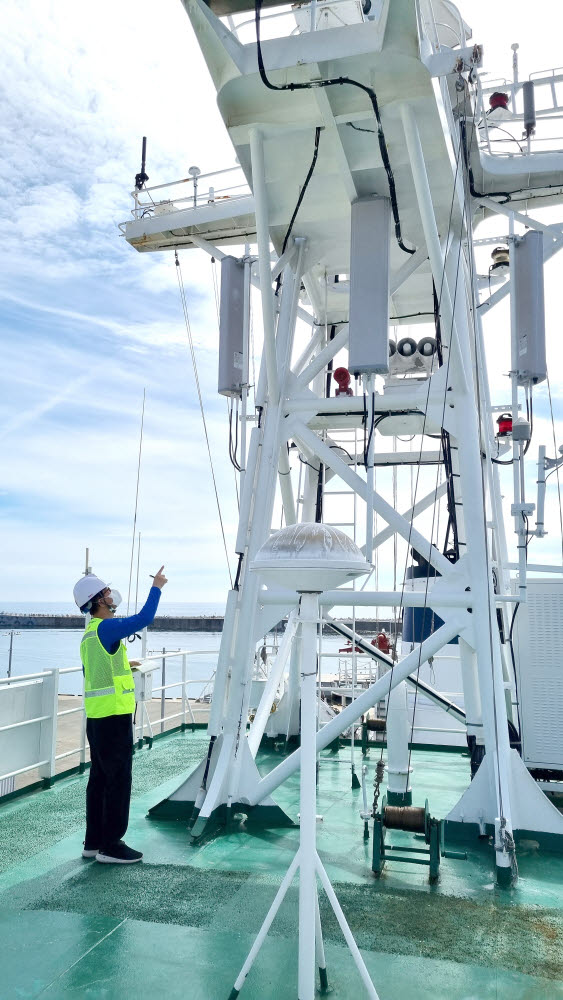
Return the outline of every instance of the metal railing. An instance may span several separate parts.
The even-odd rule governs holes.
[[[143,186],[142,191],[136,189],[130,193],[135,203],[131,213],[135,219],[189,209],[200,208],[205,205],[213,205],[218,202],[227,200],[234,201],[251,196],[252,192],[245,178],[241,167],[236,166],[202,174],[195,168],[191,168],[194,172],[187,177],[149,187]],[[238,178],[233,178],[219,187],[215,186],[215,178],[238,174]],[[119,228],[123,233],[127,222],[119,223]],[[167,193],[164,200],[159,200],[163,192]],[[190,190],[188,194],[184,194],[187,185]],[[214,183],[208,184],[213,177]]]
[[[164,732],[165,723],[178,719],[182,720],[181,724],[186,726],[188,713],[191,725],[196,725],[191,704],[187,694],[187,687],[191,684],[199,684],[204,686],[199,700],[203,700],[206,690],[213,687],[215,676],[215,670],[209,679],[194,678],[190,680],[187,676],[187,656],[206,655],[218,655],[218,650],[187,650],[164,651],[144,656],[141,662],[145,669],[140,679],[140,696],[137,705],[140,710],[140,721],[135,723],[135,738],[139,744],[146,740],[145,731],[145,724],[148,729],[150,739],[154,737],[153,724],[160,727],[160,732]],[[158,669],[158,660],[161,664],[161,685],[156,687],[151,684],[151,694],[161,693],[161,717],[151,720],[146,706],[147,702],[145,695],[145,677]],[[173,715],[165,715],[164,710],[166,691],[181,688],[181,710]],[[167,683],[165,679],[165,666],[166,660],[182,657],[181,669],[182,673],[181,680]],[[146,669],[146,665],[154,660],[154,667],[150,670]]]
[[[486,86],[477,78],[476,120],[480,147],[492,155],[511,159],[532,153],[560,152],[563,148],[563,136],[557,134],[556,130],[563,118],[563,68],[529,74],[534,84],[536,129],[532,135],[524,136],[523,81],[502,79],[486,80]],[[486,99],[498,91],[507,93],[509,117],[492,121],[489,116],[490,108]]]
[[[270,13],[261,13],[260,20],[262,40],[312,32],[378,19],[385,5],[381,0],[372,0],[370,11],[364,14],[364,0],[310,0],[310,3],[294,4],[290,7],[280,5],[280,9]],[[232,15],[224,19],[231,31],[240,42],[256,41],[255,16],[237,20]]]
[[[10,762],[17,761],[18,750],[5,747],[0,764],[0,789],[9,790],[8,781],[33,770],[39,770],[39,777],[48,783],[55,776],[58,761],[78,755],[80,764],[83,768],[87,759],[86,719],[82,695],[80,704],[72,708],[59,709],[59,680],[61,676],[76,673],[82,674],[82,666],[66,668],[59,668],[6,678],[0,678],[0,700],[7,689],[38,687],[36,701],[40,701],[43,707],[39,714],[35,711],[31,718],[20,719],[0,726],[0,735],[19,732],[26,727],[42,726],[36,738],[37,751],[33,760],[27,759],[24,765],[10,768]],[[145,732],[147,728],[152,739],[154,726],[160,726],[160,731],[164,733],[165,725],[180,719],[182,725],[196,724],[188,693],[188,685],[199,684],[202,688],[200,698],[204,697],[206,691],[212,688],[215,672],[208,678],[188,678],[188,656],[217,656],[218,650],[167,650],[145,657],[139,661],[144,668],[143,674],[139,673],[139,697],[137,708],[141,715],[140,721],[135,723],[134,734],[137,743],[141,744],[146,739]],[[151,691],[161,693],[161,715],[155,719],[150,719],[144,694],[147,689],[147,678],[167,660],[182,657],[181,680],[168,682],[162,677],[162,684]],[[79,713],[82,720],[79,745],[57,753],[57,738],[60,734],[58,719]],[[166,691],[181,688],[181,710],[167,716],[164,710]],[[8,769],[3,771],[2,766],[4,760],[8,760]],[[154,660],[154,667],[149,666]]]
[[[445,7],[452,17],[452,23],[436,19],[433,0],[418,0],[417,7],[417,15],[419,35],[428,39],[434,52],[439,52],[443,47],[452,48],[465,46],[469,39],[463,19],[457,7],[452,3],[446,2]]]

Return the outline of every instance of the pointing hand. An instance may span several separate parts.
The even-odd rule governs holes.
[[[168,582],[166,577],[163,572],[165,566],[161,566],[158,572],[154,576],[153,581],[153,585],[161,589]]]

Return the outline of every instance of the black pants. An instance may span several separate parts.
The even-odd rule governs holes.
[[[132,715],[128,714],[87,720],[87,735],[90,747],[91,766],[86,795],[86,836],[85,843],[88,849],[110,850],[125,834],[128,824],[131,792],[133,740]]]

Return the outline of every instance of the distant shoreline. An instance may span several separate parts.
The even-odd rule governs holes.
[[[56,614],[16,613],[10,614],[0,613],[0,629],[5,630],[45,629],[56,630],[63,629],[83,631],[85,624],[84,615]],[[150,627],[150,631],[217,633],[222,632],[224,617],[216,615],[184,616],[171,616],[157,616]],[[356,631],[362,634],[371,633],[384,627],[388,632],[393,623],[389,620],[360,619],[356,618]],[[269,631],[285,628],[285,622],[280,622]],[[331,629],[325,624],[324,631],[332,633]],[[343,621],[350,622],[349,618]]]

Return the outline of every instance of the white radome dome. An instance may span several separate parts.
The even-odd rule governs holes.
[[[369,572],[371,568],[360,549],[351,538],[339,529],[320,523],[300,523],[288,526],[272,534],[258,551],[251,565],[252,570],[260,573],[265,582],[301,592],[319,592],[337,587],[343,583]]]

